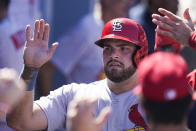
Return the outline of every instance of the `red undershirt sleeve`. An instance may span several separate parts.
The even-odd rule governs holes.
[[[196,50],[196,31],[194,31],[191,35],[189,39],[189,46],[195,50]]]

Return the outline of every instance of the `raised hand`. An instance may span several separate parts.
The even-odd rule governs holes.
[[[178,16],[177,16],[169,11],[165,10],[166,9],[159,8],[158,10],[163,16],[158,15],[158,14],[152,14],[153,20],[151,21],[162,28],[166,29],[167,30],[156,29],[155,31],[159,34],[170,37],[171,38],[179,43],[181,43],[183,45],[188,45],[189,39],[191,34],[194,30],[194,24],[189,14],[189,10],[187,8],[184,12],[184,19]]]
[[[30,67],[39,68],[49,60],[52,56],[55,50],[58,45],[58,43],[53,43],[51,48],[50,50],[48,46],[49,38],[49,24],[45,24],[44,20],[43,19],[41,20],[36,20],[34,25],[34,29],[33,38],[31,38],[30,27],[30,25],[27,25],[26,30],[26,42],[25,44],[23,57],[24,59],[24,64]]]
[[[95,118],[95,117],[93,114],[95,106],[96,101],[97,103],[96,99],[90,98],[81,98],[79,99],[75,98],[70,104],[68,110],[68,127],[70,131],[101,131],[104,125],[111,110],[109,107],[107,107],[103,109],[98,117],[99,118]]]

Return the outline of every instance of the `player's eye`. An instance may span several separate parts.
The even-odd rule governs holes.
[[[112,48],[110,47],[104,47],[104,51],[108,52],[112,51]]]
[[[124,51],[129,51],[131,49],[127,47],[121,47],[121,49],[120,47],[121,51],[126,52]]]

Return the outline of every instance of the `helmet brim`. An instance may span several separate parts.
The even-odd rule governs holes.
[[[129,39],[121,36],[115,35],[108,35],[106,36],[105,36],[102,38],[96,41],[95,40],[95,44],[103,48],[104,46],[104,41],[107,39],[116,39],[125,41],[136,45],[139,45],[137,41],[132,41]]]

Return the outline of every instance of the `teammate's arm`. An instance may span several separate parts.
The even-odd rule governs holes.
[[[194,31],[191,35],[189,41],[189,46],[196,50],[196,31]]]
[[[48,124],[47,119],[45,114],[39,106],[34,103],[33,104],[34,96],[34,92],[32,88],[35,86],[35,82],[39,68],[49,60],[52,56],[58,44],[59,43],[54,43],[51,48],[51,49],[48,48],[49,34],[49,25],[45,24],[44,20],[37,20],[35,22],[33,38],[31,40],[30,27],[29,25],[27,25],[26,30],[26,41],[24,49],[24,53],[23,55],[25,67],[23,71],[21,76],[25,81],[28,86],[28,88],[22,101],[16,106],[11,114],[7,116],[7,121],[9,126],[15,129],[20,130],[37,130],[46,129]]]

